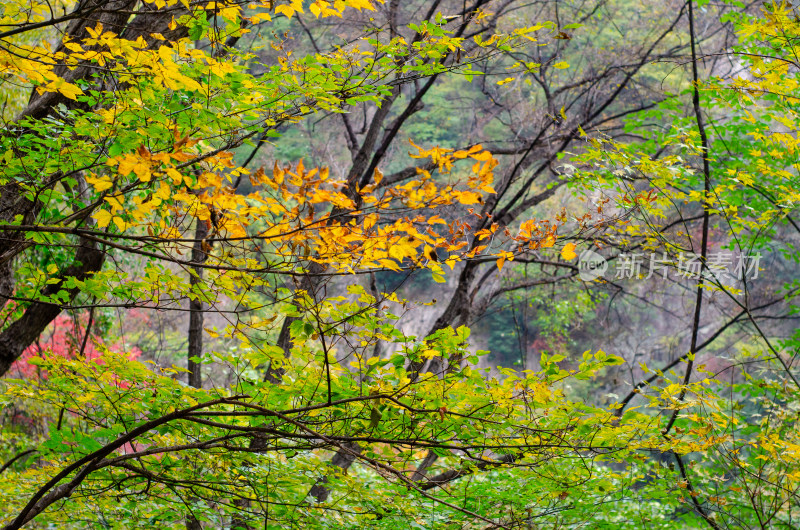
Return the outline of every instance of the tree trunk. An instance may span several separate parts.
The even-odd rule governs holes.
[[[203,337],[204,303],[201,295],[195,295],[198,297],[190,299],[189,307],[190,311],[190,318],[188,334],[187,364],[188,372],[187,377],[189,386],[196,388],[202,388],[201,367],[200,359],[203,352]],[[192,262],[200,264],[206,261],[207,255],[203,247],[208,231],[206,223],[198,219],[196,223],[195,240],[192,251]],[[193,290],[202,282],[203,268],[198,266],[193,268],[193,274],[190,275],[190,284]],[[185,523],[187,530],[201,530],[202,526],[192,513],[186,516]]]
[[[190,317],[188,337],[187,365],[188,373],[188,385],[197,388],[201,388],[202,384],[200,358],[203,352],[203,338],[204,304],[201,294],[196,294],[196,298],[192,298],[189,303]],[[199,264],[205,263],[207,256],[204,248],[205,240],[208,234],[208,227],[204,221],[197,220],[195,235],[195,240],[192,251],[192,262]],[[193,291],[202,283],[203,273],[203,267],[195,266],[190,277],[190,285]]]

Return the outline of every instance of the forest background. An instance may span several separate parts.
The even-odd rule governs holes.
[[[0,96],[3,100],[0,184],[0,477],[0,523],[5,528],[641,528],[797,528],[800,469],[797,297],[798,235],[798,13],[792,4],[693,1],[349,0],[284,1],[90,0],[53,2],[5,1],[0,12]]]

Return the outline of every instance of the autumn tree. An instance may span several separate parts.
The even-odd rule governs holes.
[[[412,485],[400,466],[422,448],[475,451],[473,437],[465,432],[456,439],[439,428],[451,418],[487,419],[499,411],[472,402],[484,379],[471,367],[456,368],[465,354],[466,328],[442,329],[426,340],[406,337],[392,329],[386,303],[401,303],[393,293],[369,295],[354,285],[348,297],[324,295],[325,277],[425,265],[438,277],[443,265],[477,257],[484,250],[461,242],[467,223],[442,234],[431,228],[445,222],[435,212],[445,206],[482,204],[491,192],[496,159],[478,144],[458,149],[418,148],[415,157],[431,160],[412,175],[386,179],[374,156],[382,122],[371,127],[350,171],[340,178],[324,168],[306,168],[302,161],[252,170],[235,162],[233,148],[264,143],[279,127],[320,111],[340,113],[360,101],[375,101],[386,113],[403,85],[469,69],[471,63],[536,40],[537,27],[522,27],[500,35],[485,29],[465,35],[486,2],[478,2],[444,18],[435,8],[407,36],[369,33],[358,44],[298,57],[277,36],[268,40],[275,61],[254,74],[255,55],[235,49],[244,34],[276,18],[297,19],[306,9],[316,17],[338,17],[349,9],[375,10],[369,1],[280,5],[89,3],[63,6],[63,16],[44,5],[11,9],[5,14],[4,65],[19,87],[6,87],[16,98],[32,87],[30,101],[4,129],[3,213],[5,325],[0,336],[4,372],[62,312],[113,307],[166,310],[190,298],[189,387],[172,378],[174,367],[149,368],[115,352],[90,359],[83,348],[70,355],[25,359],[43,375],[6,384],[4,398],[37,401],[45,415],[39,449],[10,460],[4,471],[21,490],[9,491],[7,528],[17,528],[38,517],[60,522],[82,520],[95,511],[122,524],[247,524],[251,516],[310,521],[325,512],[335,520],[351,511],[311,506],[304,500],[324,449],[350,452],[378,479]],[[207,331],[237,341],[236,352],[203,352],[199,340],[203,311],[234,301],[227,329]],[[431,357],[454,358],[454,368],[445,379],[407,377],[405,364]],[[200,389],[200,362],[226,364],[237,377],[231,389]],[[296,485],[271,499],[270,454],[282,460],[302,453],[302,467],[280,466]],[[536,247],[551,247],[557,241],[553,227],[510,237]],[[363,354],[378,341],[393,342],[396,351],[386,359]],[[584,367],[588,373],[615,359],[602,356]],[[130,502],[109,505],[103,492],[130,498]],[[343,370],[336,352],[344,349],[354,372]],[[553,393],[541,381],[536,399],[547,400]],[[263,311],[268,290],[279,311]],[[286,279],[296,278],[293,293],[277,287]],[[502,451],[514,438],[479,450]],[[516,399],[505,398],[510,408],[525,413]],[[52,407],[59,421],[46,421],[47,408]],[[69,498],[69,511],[51,509]],[[145,485],[147,503],[135,492]],[[343,478],[326,473],[329,485]],[[291,505],[307,512],[296,519]],[[268,336],[280,326],[276,344]],[[253,191],[239,193],[243,180]],[[456,508],[485,521],[487,516]]]

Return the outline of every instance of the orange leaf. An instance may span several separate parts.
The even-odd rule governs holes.
[[[573,259],[577,257],[575,250],[576,245],[573,243],[568,243],[561,249],[561,255],[562,259],[568,261]]]

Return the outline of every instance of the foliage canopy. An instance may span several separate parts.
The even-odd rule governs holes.
[[[3,527],[128,528],[556,528],[796,527],[800,470],[797,362],[800,337],[769,322],[792,321],[798,279],[750,282],[752,267],[731,278],[711,257],[715,248],[747,256],[772,252],[796,266],[798,179],[798,19],[791,5],[723,8],[704,14],[719,30],[733,28],[736,42],[729,53],[714,35],[697,36],[695,3],[680,3],[669,21],[620,54],[622,63],[597,70],[580,56],[584,26],[612,12],[604,1],[591,10],[565,2],[569,13],[533,21],[515,1],[421,2],[410,16],[395,0],[281,1],[91,0],[75,2],[5,2],[0,17],[0,93],[4,98],[0,178],[0,382]],[[611,288],[630,296],[637,290],[612,279],[585,278],[582,263],[588,248],[615,264],[635,253],[660,254],[665,268],[683,273],[675,288],[691,294],[682,310],[687,337],[664,366],[649,367],[631,352],[568,351],[569,326],[592,313]],[[470,330],[504,295],[520,297],[527,308],[555,300],[528,291],[542,286],[564,294],[535,320],[547,347],[533,368],[490,367]],[[497,121],[479,125],[488,142],[414,121],[457,119],[425,109],[423,100],[457,99],[459,92],[485,95],[497,115],[512,115],[511,92],[520,108],[542,107],[539,134],[529,122],[502,132],[520,143],[496,139]],[[344,170],[296,160],[257,164],[262,153],[316,119],[340,119],[349,160]],[[124,326],[149,327],[164,312],[190,313],[186,362],[125,342]],[[412,282],[423,274],[450,296],[443,304],[377,283],[378,275]],[[655,58],[684,58],[687,76],[672,83],[676,94],[650,90],[661,73]],[[717,46],[736,66],[731,74],[703,66],[697,43]],[[429,329],[409,331],[402,318],[429,307],[439,314]],[[723,340],[734,353],[718,371],[699,360]],[[598,392],[617,373],[630,380],[622,395]],[[407,126],[411,133],[452,140],[449,148],[399,134]],[[613,38],[600,31],[594,44],[604,49]],[[330,36],[350,16],[359,24]],[[295,43],[294,34],[308,35],[307,47]]]

